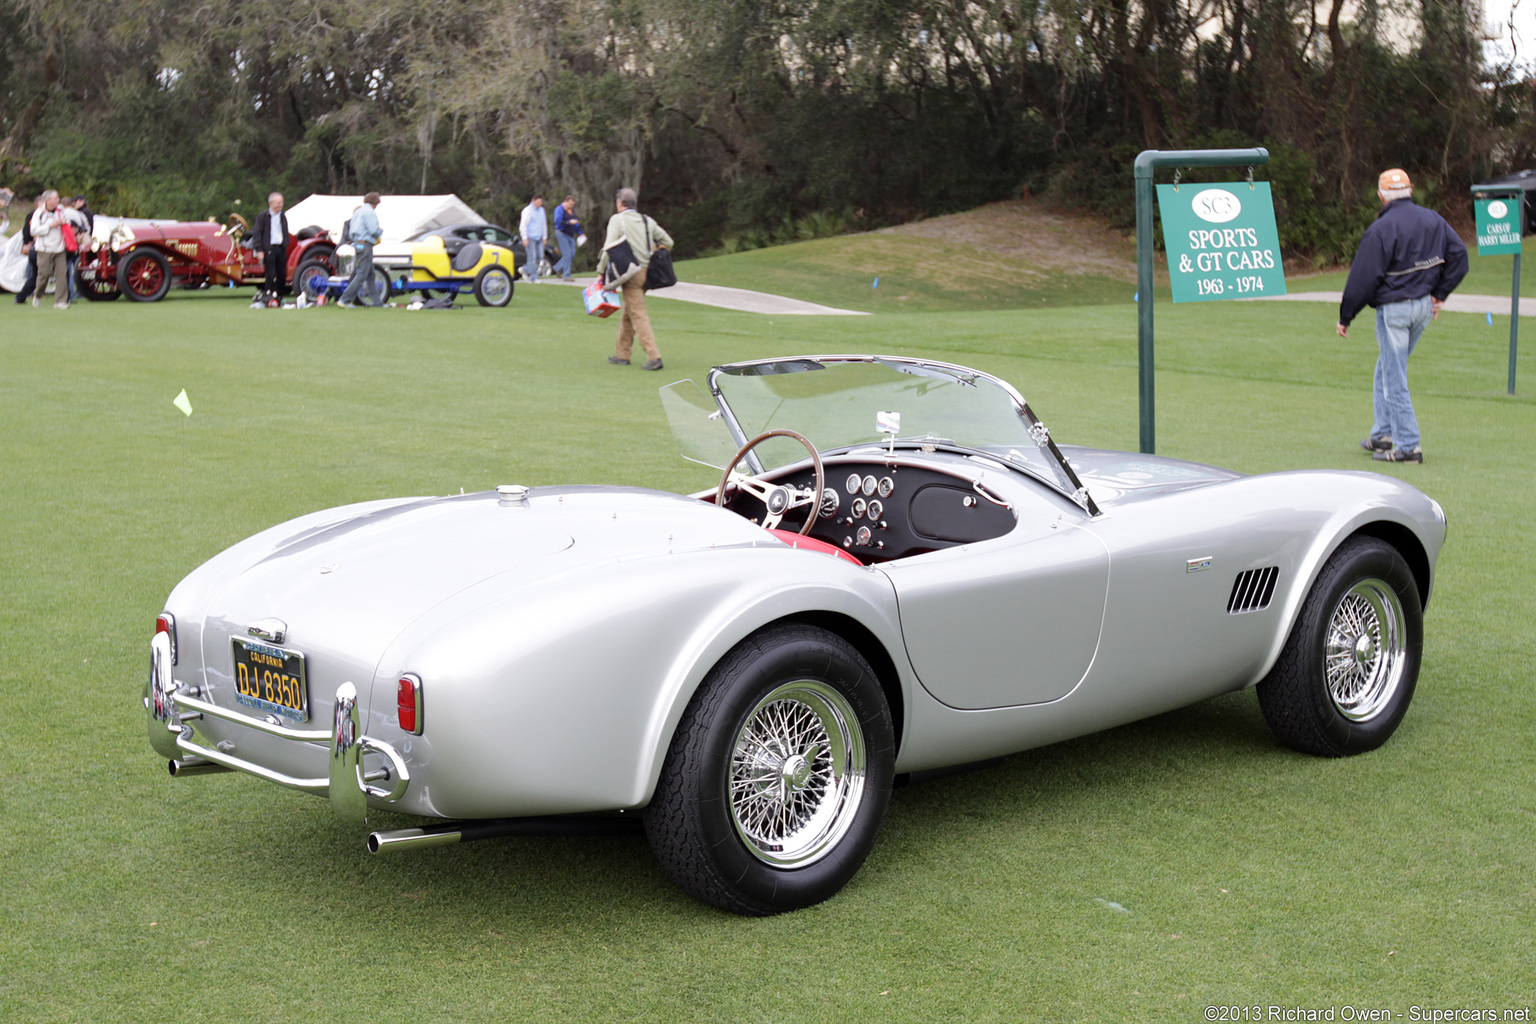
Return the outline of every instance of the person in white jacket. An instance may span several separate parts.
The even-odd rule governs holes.
[[[61,225],[67,222],[59,206],[59,193],[54,189],[43,193],[43,206],[33,212],[31,224],[34,250],[37,255],[38,276],[31,300],[33,307],[40,307],[40,297],[46,292],[50,279],[54,284],[55,294],[54,309],[67,309],[69,304],[68,268],[65,242]]]
[[[534,196],[531,201],[522,211],[520,221],[520,232],[525,250],[526,262],[522,272],[530,283],[536,283],[543,256],[544,245],[548,235],[547,217],[543,209],[544,197],[540,194]]]

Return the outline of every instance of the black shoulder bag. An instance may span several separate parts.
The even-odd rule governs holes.
[[[665,248],[657,248],[651,238],[651,219],[646,216],[647,240],[651,253],[645,282],[643,287],[646,291],[669,287],[677,283],[670,250]]]

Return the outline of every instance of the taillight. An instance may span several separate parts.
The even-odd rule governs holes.
[[[405,674],[399,678],[397,688],[397,718],[399,727],[402,731],[418,735],[422,735],[423,727],[422,685],[419,678],[411,674]]]
[[[155,630],[156,634],[164,633],[168,635],[170,646],[171,662],[174,666],[178,662],[177,649],[177,640],[174,617],[169,612],[163,612],[157,617]]]

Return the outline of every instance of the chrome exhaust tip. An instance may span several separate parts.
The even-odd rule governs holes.
[[[206,775],[230,772],[234,769],[197,757],[182,758],[167,761],[169,774],[173,777],[187,777],[199,775]]]
[[[367,849],[375,854],[512,836],[597,836],[638,835],[644,830],[639,814],[584,816],[549,816],[471,821],[424,827],[371,832],[367,838]]]

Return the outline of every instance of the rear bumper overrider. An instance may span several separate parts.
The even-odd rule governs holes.
[[[174,678],[170,637],[158,632],[151,643],[151,665],[144,699],[150,742],[155,751],[168,759],[171,775],[198,774],[222,770],[239,770],[277,784],[327,796],[336,814],[349,821],[364,823],[369,798],[392,803],[401,799],[410,785],[410,773],[400,753],[388,742],[362,735],[357,690],[352,682],[344,682],[337,688],[332,724],[330,730],[289,728],[217,706],[203,699],[199,687],[179,685]],[[197,742],[192,723],[203,718],[218,719],[295,743],[325,743],[328,748],[328,771],[324,777],[308,778],[291,776]],[[366,771],[362,758],[367,752],[382,756],[382,766]]]

